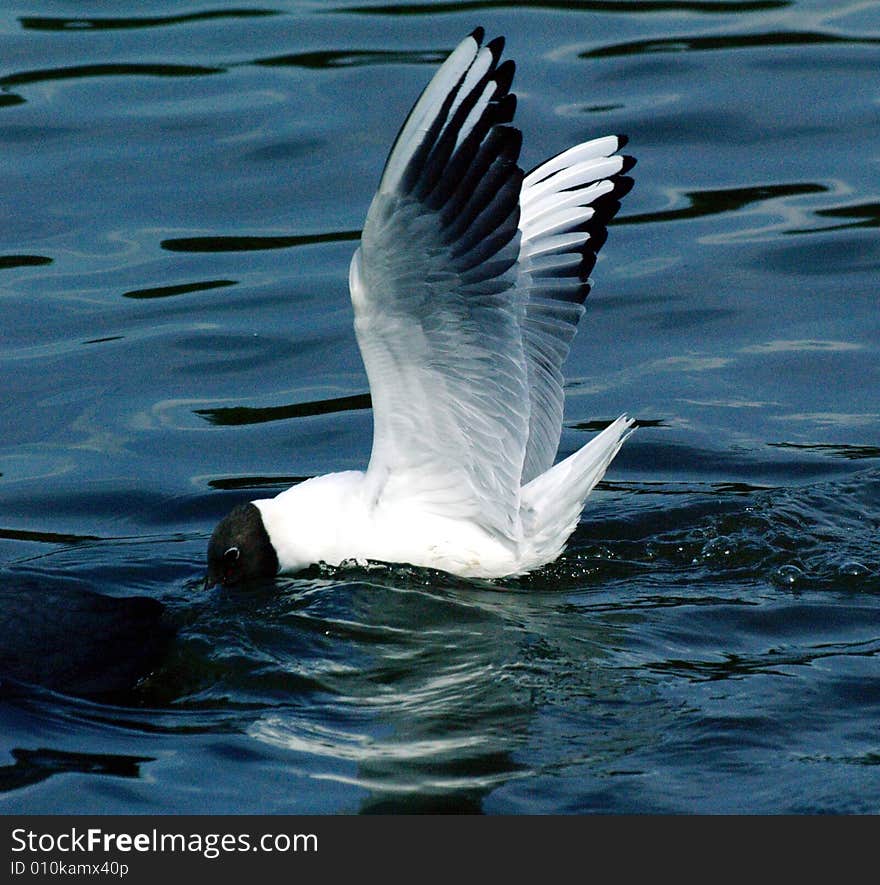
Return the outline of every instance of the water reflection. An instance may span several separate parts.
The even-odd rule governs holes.
[[[771,184],[737,188],[729,188],[713,190],[691,191],[673,194],[672,201],[677,203],[683,198],[689,205],[658,211],[629,215],[618,220],[616,224],[625,225],[680,221],[720,214],[730,214],[738,212],[750,205],[761,205],[784,198],[828,192],[828,188],[820,184],[808,183],[793,183],[789,184]]]
[[[688,0],[575,0],[571,2],[560,2],[556,0],[513,0],[472,0],[468,2],[440,2],[412,3],[389,3],[373,5],[351,5],[335,9],[336,13],[352,13],[360,15],[399,16],[438,15],[470,10],[518,7],[569,12],[574,9],[586,12],[623,13],[648,13],[679,12],[723,15],[732,13],[770,11],[792,6],[792,0]]]
[[[143,299],[162,298],[222,288],[237,285],[237,281],[220,279],[155,287],[128,291],[123,293],[123,297],[135,299]]]
[[[867,445],[837,444],[810,444],[783,442],[768,443],[768,446],[777,448],[790,449],[816,453],[833,457],[851,460],[876,459],[880,458],[880,447]],[[875,421],[880,420],[880,415],[875,415],[871,417]]]
[[[58,774],[79,774],[135,778],[141,777],[141,764],[154,760],[149,757],[69,752],[48,748],[31,749],[14,748],[9,751],[15,761],[13,765],[0,765],[0,793],[24,788],[40,782]]]
[[[874,202],[868,202],[860,204],[815,210],[814,214],[820,218],[841,219],[852,219],[852,221],[836,224],[789,231],[789,233],[796,234],[834,231],[855,228],[871,228],[880,226],[880,203]]]
[[[776,30],[764,33],[726,34],[686,37],[686,36],[647,40],[604,46],[582,53],[581,58],[601,58],[632,55],[640,57],[656,53],[701,52],[721,50],[725,51],[761,47],[771,48],[793,46],[834,45],[838,44],[855,45],[880,45],[880,38],[809,31],[794,31]]]
[[[495,587],[483,590],[451,577],[408,568],[376,567],[367,578],[356,568],[348,581],[343,573],[304,599],[295,580],[288,585],[289,612],[273,604],[272,623],[293,619],[316,634],[330,636],[334,645],[349,644],[344,660],[353,666],[323,670],[321,681],[326,692],[324,716],[314,721],[310,705],[271,709],[247,728],[251,738],[312,758],[314,777],[351,784],[369,793],[361,804],[362,811],[480,811],[482,800],[500,785],[530,775],[530,766],[517,759],[517,752],[529,744],[532,723],[542,706],[568,703],[579,697],[600,698],[619,690],[618,679],[627,677],[603,667],[603,646],[619,631],[608,624],[584,624],[576,640],[569,635],[568,624],[578,614],[555,592],[545,595]],[[290,657],[284,666],[301,669],[303,659]]]
[[[171,77],[186,77],[210,75],[223,72],[224,68],[195,65],[136,63],[78,64],[66,67],[31,70],[13,73],[0,77],[0,87],[6,87],[70,79],[129,76]]]
[[[0,270],[21,267],[44,266],[52,263],[53,259],[47,256],[31,255],[2,255],[0,258]]]
[[[292,248],[307,245],[336,242],[356,241],[360,239],[360,230],[355,231],[343,231],[306,235],[282,236],[207,236],[165,239],[160,244],[162,248],[172,252],[186,252],[203,253],[257,251]]]
[[[248,425],[326,414],[331,414],[355,410],[367,410],[372,408],[370,394],[358,394],[354,395],[271,407],[249,407],[241,406],[194,410],[195,413],[213,425],[231,426]]]
[[[309,478],[308,476],[296,475],[272,476],[253,476],[220,478],[209,480],[208,486],[214,489],[226,491],[234,491],[264,489],[274,489],[280,491]]]
[[[410,51],[340,50],[327,50],[285,55],[256,60],[255,64],[268,67],[300,67],[320,69],[344,68],[387,64],[423,64],[435,66],[444,60],[449,51],[420,52]]]
[[[209,10],[174,15],[131,17],[133,16],[81,17],[75,18],[47,16],[22,16],[18,20],[24,30],[51,31],[74,31],[78,33],[91,30],[99,31],[165,27],[230,18],[241,19],[279,15],[279,10],[252,8]]]

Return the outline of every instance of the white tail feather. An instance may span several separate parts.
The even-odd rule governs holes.
[[[609,465],[632,430],[635,422],[623,414],[579,450],[535,478],[521,489],[521,512],[525,542],[531,549],[523,559],[533,561],[529,568],[551,561],[561,553],[578,522],[586,498],[604,475]]]

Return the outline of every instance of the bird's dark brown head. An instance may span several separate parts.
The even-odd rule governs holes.
[[[246,582],[272,579],[278,571],[278,558],[264,525],[260,511],[253,503],[246,503],[235,507],[214,529],[208,547],[208,572],[205,585],[211,587],[218,583],[228,586]]]

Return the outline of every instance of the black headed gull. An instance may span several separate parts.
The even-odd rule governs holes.
[[[503,37],[483,45],[483,29],[476,29],[449,55],[413,107],[391,150],[349,270],[356,336],[370,384],[374,426],[373,446],[367,471],[338,472],[312,478],[275,496],[236,507],[213,531],[208,550],[209,583],[231,583],[298,571],[312,564],[375,561],[430,567],[465,577],[496,578],[526,573],[558,558],[577,523],[586,498],[605,472],[635,423],[623,414],[578,451],[554,466],[562,425],[564,393],[561,371],[590,287],[589,275],[621,197],[630,189],[632,159],[615,154],[625,141],[614,135],[576,145],[525,174],[518,165],[522,133],[514,127],[513,61],[500,62]]]

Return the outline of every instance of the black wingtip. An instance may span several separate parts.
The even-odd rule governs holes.
[[[626,176],[619,176],[614,178],[614,186],[613,196],[614,200],[618,202],[624,198],[632,189],[635,182],[633,178]]]
[[[499,104],[504,106],[504,112],[509,115],[505,122],[512,122],[515,116],[518,102],[516,94],[509,92]]]
[[[610,223],[621,207],[622,200],[632,189],[635,183],[632,177],[618,175],[612,178],[613,190],[593,202],[595,213],[583,228],[592,232]]]
[[[618,175],[625,175],[634,168],[637,163],[636,157],[627,155],[622,156],[623,164],[621,169]]]
[[[521,131],[515,126],[508,124],[498,124],[493,127],[492,132],[492,137],[497,140],[498,147],[497,154],[509,162],[514,164],[518,162],[519,156],[522,146],[523,137]]]
[[[495,68],[494,78],[498,86],[498,94],[504,94],[510,90],[514,78],[515,70],[515,62],[511,59],[507,59]]]
[[[622,134],[615,134],[618,141],[617,151],[623,149],[629,142],[629,136]]]
[[[476,42],[478,46],[481,46],[485,35],[485,28],[479,26],[473,30],[469,36],[473,38]]]
[[[489,42],[486,47],[491,51],[495,61],[498,61],[503,51],[505,44],[505,38],[502,36],[498,36]]]

